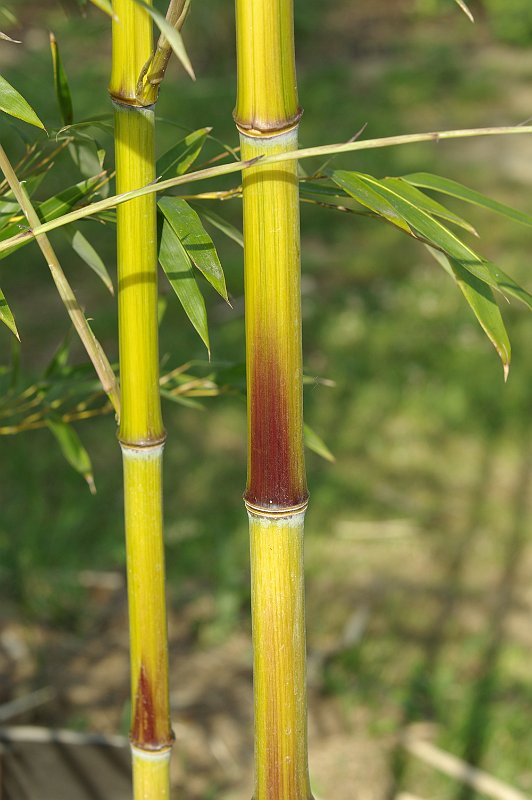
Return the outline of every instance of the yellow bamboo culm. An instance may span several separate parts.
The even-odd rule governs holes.
[[[156,195],[146,195],[123,204],[117,210],[117,241],[120,374],[122,405],[119,435],[123,456],[125,517],[131,653],[131,723],[130,736],[132,748],[134,800],[170,800],[169,770],[170,752],[173,739],[170,720],[168,681],[168,657],[164,570],[162,493],[162,460],[165,437],[160,408],[157,297]],[[113,60],[110,89],[115,111],[115,142],[117,192],[126,192],[149,184],[155,179],[154,111],[152,106],[143,107],[137,96],[139,77],[152,52],[152,24],[146,10],[132,0],[113,0]]]
[[[248,427],[248,472],[245,499],[250,525],[254,667],[255,752],[255,800],[312,800],[307,761],[306,661],[303,568],[303,532],[307,493],[303,448],[299,206],[297,162],[285,161],[269,165],[256,164],[243,172],[243,199]],[[237,0],[237,41],[238,91],[234,117],[240,134],[241,152],[243,160],[297,151],[299,110],[294,63],[292,0]]]

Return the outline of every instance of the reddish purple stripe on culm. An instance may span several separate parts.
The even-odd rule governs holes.
[[[250,418],[249,477],[245,497],[246,501],[258,507],[279,509],[294,507],[304,503],[307,497],[301,446],[301,437],[296,430],[300,420],[289,424],[289,387],[283,386],[275,364],[265,361],[263,348],[257,348],[260,360],[253,369],[253,373],[250,377]]]
[[[133,724],[131,732],[131,739],[134,745],[148,749],[156,749],[160,744],[157,739],[156,730],[156,714],[153,696],[153,691],[146,668],[141,664],[135,704],[135,710]]]

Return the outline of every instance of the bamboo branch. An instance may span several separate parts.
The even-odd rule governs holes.
[[[62,301],[94,367],[104,390],[109,397],[118,417],[120,413],[120,397],[118,385],[114,373],[104,352],[88,323],[69,283],[60,265],[56,255],[47,237],[42,234],[36,234],[36,240],[46,260]],[[24,188],[19,181],[2,146],[0,144],[0,166],[11,189],[30,225],[34,229],[40,225],[40,220]]]
[[[530,800],[529,796],[480,769],[469,764],[459,758],[436,747],[429,742],[407,736],[404,741],[404,746],[406,750],[427,764],[434,767],[448,776],[468,785],[478,792],[496,800]]]
[[[121,193],[68,213],[48,222],[33,226],[32,230],[19,234],[0,243],[0,253],[35,236],[46,233],[83,218],[87,218],[120,205],[132,199],[197,181],[201,181],[243,171],[260,160],[261,166],[319,156],[420,143],[435,142],[474,137],[532,134],[532,126],[514,126],[512,127],[494,127],[470,129],[462,129],[395,136],[300,149],[290,152],[256,158],[208,168],[144,186],[132,191]]]
[[[173,51],[166,37],[161,32],[154,52],[144,67],[139,78],[137,95],[139,102],[143,105],[152,105],[157,101],[160,87],[165,75],[168,64]],[[166,15],[166,20],[175,30],[180,31],[188,14],[191,0],[171,0]]]

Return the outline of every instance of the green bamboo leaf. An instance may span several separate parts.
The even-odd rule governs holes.
[[[90,0],[91,3],[109,16],[113,18],[113,19],[117,19],[116,15],[114,14],[110,0]]]
[[[93,475],[91,460],[78,435],[74,429],[68,424],[58,417],[47,417],[46,424],[58,443],[62,453],[67,461],[78,473],[82,475],[87,482],[92,495],[96,492]]]
[[[20,342],[20,337],[17,329],[14,317],[11,310],[1,289],[0,290],[0,321],[4,323],[16,337]]]
[[[114,289],[112,281],[104,262],[91,244],[79,230],[72,230],[65,227],[65,233],[73,249],[77,254],[98,276],[112,295],[114,295]]]
[[[336,183],[361,204],[377,214],[408,233],[412,233],[410,226],[406,220],[397,209],[397,204],[392,204],[383,196],[381,192],[377,192],[363,180],[364,176],[360,173],[341,171],[335,171],[331,173],[332,180]]]
[[[54,34],[50,31],[50,45],[52,58],[54,82],[55,90],[63,124],[68,125],[72,124],[73,120],[73,108],[71,95],[66,74],[63,65],[57,41]]]
[[[203,206],[198,209],[200,216],[208,222],[242,247],[244,246],[243,233],[226,220],[210,210],[203,207]]]
[[[178,142],[157,160],[156,165],[156,173],[159,179],[164,177],[171,173],[177,175],[185,174],[190,167],[197,159],[212,128],[207,127],[192,132]]]
[[[494,298],[491,288],[468,271],[457,261],[449,258],[441,252],[430,247],[426,247],[435,259],[449,274],[453,276],[481,326],[492,343],[502,361],[505,382],[508,376],[511,357],[511,347],[507,332],[498,306]]]
[[[464,1],[465,0],[455,0],[456,3],[470,20],[473,24],[474,22],[474,18],[472,13]]]
[[[532,227],[532,216],[519,211],[492,199],[453,180],[428,173],[415,173],[403,176],[403,179],[412,185],[442,193],[500,214],[514,221]]]
[[[201,338],[210,354],[210,348],[206,310],[204,300],[197,283],[189,256],[178,236],[166,219],[163,224],[159,256],[159,260],[164,271],[183,308],[189,319]]]
[[[426,195],[410,183],[401,178],[385,178],[383,182],[391,187],[404,198],[429,214],[439,217],[460,227],[477,236],[478,234],[474,227],[469,223],[431,198]]]
[[[162,14],[142,0],[135,0],[136,3],[141,6],[148,12],[163,35],[167,40],[176,56],[190,77],[195,81],[195,75],[182,38],[180,34],[165,18]]]
[[[334,463],[336,459],[323,440],[307,424],[304,424],[304,442],[307,447],[321,457],[330,462]]]
[[[215,246],[211,238],[204,228],[198,215],[185,200],[177,197],[163,197],[158,203],[159,207],[170,225],[181,241],[194,265],[200,270],[218,293],[228,302],[228,298],[224,274]]]
[[[0,110],[10,115],[44,130],[46,130],[43,124],[34,111],[24,98],[0,75]]]
[[[359,179],[366,183],[388,200],[407,221],[411,228],[435,248],[439,249],[458,262],[473,275],[505,296],[509,294],[515,297],[530,307],[531,295],[501,270],[490,262],[483,259],[467,246],[453,233],[429,214],[400,195],[388,185],[368,175],[357,173]]]

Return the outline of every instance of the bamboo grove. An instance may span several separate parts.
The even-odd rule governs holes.
[[[112,9],[102,0],[93,3],[112,15],[112,63],[109,90],[114,116],[116,195],[94,198],[95,184],[86,184],[55,212],[45,209],[46,201],[33,200],[0,147],[0,165],[5,177],[0,192],[14,198],[30,229],[19,231],[11,212],[4,214],[0,229],[0,253],[3,257],[36,238],[100,381],[103,394],[93,413],[115,410],[123,463],[131,664],[131,740],[135,800],[163,800],[170,797],[169,763],[173,739],[169,700],[163,533],[162,464],[165,435],[161,412],[162,385],[179,391],[180,371],[160,378],[158,344],[158,259],[204,345],[210,347],[204,304],[193,274],[197,268],[225,300],[229,297],[216,250],[202,223],[202,216],[181,197],[165,193],[191,182],[241,173],[241,185],[211,193],[210,197],[242,196],[243,218],[248,440],[248,469],[244,500],[249,519],[254,670],[255,754],[255,800],[311,800],[307,753],[307,727],[303,529],[308,498],[304,457],[303,391],[299,211],[300,195],[311,203],[369,216],[421,242],[456,283],[501,358],[506,376],[510,363],[510,342],[493,293],[512,296],[532,308],[532,295],[461,240],[453,228],[472,232],[469,223],[434,199],[427,191],[475,204],[529,226],[532,219],[455,182],[424,173],[380,179],[358,172],[325,168],[301,179],[297,161],[319,155],[483,135],[530,134],[530,127],[435,132],[298,149],[300,115],[295,66],[293,0],[236,0],[237,79],[234,118],[240,142],[240,160],[191,171],[210,129],[192,132],[166,156],[161,173],[156,165],[156,101],[172,49],[190,75],[194,75],[180,35],[190,2],[172,0],[165,18],[142,0],[113,0]],[[47,232],[90,216],[97,217],[117,207],[119,382],[79,306],[47,238]],[[80,443],[68,429],[69,423],[92,415],[91,407],[60,405],[62,417],[53,423],[46,395],[28,422],[17,406],[25,392],[8,394],[13,420],[2,433],[46,425],[70,445],[70,461],[86,476],[91,472]],[[43,124],[14,87],[0,77],[0,109],[39,128]],[[71,116],[56,42],[52,42],[57,83],[65,124]],[[0,319],[18,336],[15,319],[4,295],[0,294]],[[217,394],[216,380],[193,384],[197,393]],[[218,220],[218,228],[239,241],[240,234]],[[154,22],[161,32],[154,43]]]

